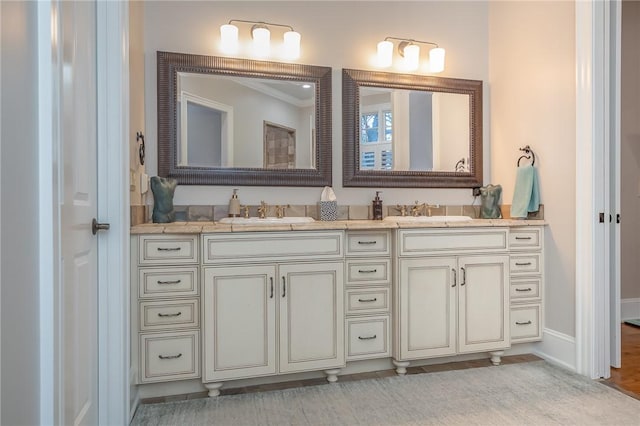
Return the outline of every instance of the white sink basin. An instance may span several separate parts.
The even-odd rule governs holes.
[[[451,215],[449,216],[388,216],[383,219],[386,221],[390,221],[400,223],[418,223],[422,222],[431,223],[456,222],[464,222],[473,220],[468,216],[457,216]]]
[[[291,224],[310,223],[316,221],[311,217],[288,217],[278,218],[274,217],[260,218],[256,217],[246,218],[235,217],[233,218],[229,217],[227,218],[223,218],[218,221],[221,223],[227,224],[246,225],[264,225]]]

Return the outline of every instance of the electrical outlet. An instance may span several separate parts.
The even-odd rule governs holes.
[[[475,197],[480,196],[480,187],[474,187],[476,188],[472,188],[472,195]]]

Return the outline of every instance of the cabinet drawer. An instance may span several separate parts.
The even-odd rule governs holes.
[[[462,229],[402,230],[398,232],[399,256],[421,256],[427,254],[461,254],[479,251],[484,253],[502,251],[507,251],[507,228],[494,228],[492,229]]]
[[[190,331],[192,332],[170,333],[140,334],[141,375],[140,379],[141,383],[158,382],[173,380],[179,380],[200,377],[199,344],[199,331]]]
[[[189,296],[196,296],[199,294],[198,275],[198,267],[186,267],[184,268],[141,268],[139,271],[139,279],[138,283],[139,289],[139,298],[162,297]]]
[[[190,328],[199,327],[199,299],[188,299],[184,300],[155,302],[140,302],[140,331],[150,331],[162,329]]]
[[[389,311],[389,298],[390,292],[389,288],[368,288],[366,289],[350,289],[346,291],[347,299],[347,315],[361,314],[384,313]]]
[[[347,348],[347,360],[365,359],[372,358],[384,358],[390,356],[389,333],[390,324],[388,315],[364,319],[352,318],[347,320],[346,330]]]
[[[528,228],[511,228],[509,235],[509,249],[514,250],[522,249],[535,250],[541,248],[541,236],[542,228]]]
[[[518,302],[530,299],[539,299],[541,296],[540,292],[541,286],[541,278],[537,277],[529,278],[515,279],[511,280],[510,291],[510,296],[511,302]]]
[[[166,264],[181,264],[198,263],[198,235],[144,235],[139,237],[139,265]]]
[[[369,231],[363,232],[352,232],[347,233],[346,256],[378,255],[387,256],[390,254],[390,239],[389,232],[385,231],[379,231],[373,232]]]
[[[511,314],[510,318],[511,324],[510,328],[511,336],[511,341],[515,343],[520,342],[541,340],[542,336],[541,317],[541,305],[537,304],[538,305],[515,306],[511,308]]]
[[[204,247],[204,263],[209,264],[266,261],[283,261],[330,259],[343,258],[343,231],[329,232],[313,232],[297,231],[295,232],[259,232],[228,234],[203,235]]]
[[[540,274],[542,269],[541,266],[541,253],[529,253],[525,254],[511,255],[510,258],[510,271],[511,275],[521,275]]]
[[[347,285],[362,285],[385,284],[390,283],[391,263],[391,259],[373,259],[369,260],[347,260]]]

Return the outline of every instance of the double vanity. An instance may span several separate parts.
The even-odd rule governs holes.
[[[391,360],[398,374],[405,374],[407,366],[425,359],[473,353],[489,353],[493,364],[498,365],[503,352],[514,344],[541,340],[543,323],[543,220],[471,220],[447,216],[440,218],[389,218],[383,221],[350,221],[316,222],[301,218],[232,220],[228,223],[212,222],[138,225],[131,229],[132,359],[136,384],[162,383],[200,378],[211,396],[217,396],[224,383],[235,380],[316,371],[324,372],[329,382],[335,382],[345,367],[368,360]]]

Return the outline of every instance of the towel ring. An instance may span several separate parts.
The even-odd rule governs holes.
[[[525,154],[519,157],[518,161],[517,162],[517,166],[520,167],[520,161],[524,158],[531,160],[532,167],[535,163],[535,155],[533,151],[531,149],[529,145],[527,145],[523,148],[519,148],[519,150],[525,152]]]

